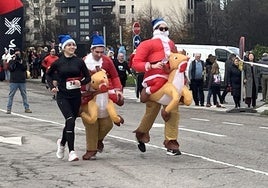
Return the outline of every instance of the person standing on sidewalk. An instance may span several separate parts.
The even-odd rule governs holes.
[[[262,100],[263,102],[268,103],[268,68],[266,67],[261,67],[260,70],[260,74],[262,89],[262,98],[263,96]],[[260,63],[261,64],[268,65],[268,53],[264,53],[262,56]]]
[[[9,66],[9,62],[11,59],[12,58],[11,55],[7,49],[5,47],[5,52],[2,56],[3,65],[3,69],[5,73],[5,80],[8,81],[10,80],[10,72],[8,68]]]
[[[80,87],[90,82],[90,76],[87,68],[83,60],[79,58],[75,55],[76,45],[75,41],[68,35],[60,35],[59,39],[62,45],[62,49],[63,53],[61,57],[52,64],[51,65],[47,72],[47,81],[48,85],[53,93],[57,93],[56,98],[58,106],[62,113],[65,119],[65,126],[62,133],[62,138],[57,140],[57,144],[58,148],[56,154],[57,158],[62,159],[64,158],[65,146],[67,142],[69,151],[69,156],[68,161],[75,161],[79,160],[79,159],[74,149],[75,131],[74,132],[76,118],[77,118],[79,114],[79,110],[81,103],[81,96]]]
[[[204,106],[204,88],[203,90],[204,82],[204,78],[205,66],[204,61],[201,60],[201,53],[195,53],[195,60],[192,61],[189,66],[189,74],[188,74],[190,82],[194,101],[196,106],[200,106],[198,105]]]
[[[229,88],[233,97],[234,102],[235,104],[235,108],[240,108],[241,98],[241,71],[239,67],[240,59],[237,57],[235,57],[234,62],[230,68],[227,77],[227,85]]]
[[[216,107],[221,107],[217,99],[217,95],[219,97],[219,101],[221,101],[220,89],[221,85],[221,77],[219,69],[219,65],[217,64],[216,59],[212,65],[209,76],[208,85],[208,89],[212,91],[211,92],[213,96],[213,102]]]
[[[205,64],[206,78],[206,86],[208,87],[207,102],[206,107],[211,107],[211,103],[210,101],[212,93],[212,91],[210,87],[209,86],[209,79],[211,75],[212,64],[213,64],[216,59],[216,57],[211,54],[209,54],[207,59],[206,60]]]
[[[27,68],[26,61],[23,60],[20,49],[18,48],[17,47],[14,51],[14,54],[12,58],[9,62],[9,64],[8,68],[10,72],[10,85],[9,83],[10,90],[8,98],[7,110],[6,112],[7,114],[11,114],[11,111],[13,103],[13,99],[16,93],[17,89],[19,89],[22,97],[23,103],[23,105],[25,109],[25,113],[32,113],[32,111],[30,110],[27,98],[26,85],[26,72]]]
[[[224,81],[224,89],[221,96],[221,104],[227,104],[227,101],[226,103],[225,98],[228,93],[229,91],[230,93],[230,87],[228,85],[228,76],[230,69],[231,68],[233,63],[236,56],[235,54],[230,54],[228,57],[227,61],[225,63]]]
[[[252,104],[253,109],[254,108],[256,107],[256,100],[258,97],[258,96],[259,76],[259,67],[255,65],[245,63],[244,66],[244,71],[245,75],[244,79],[245,89],[245,102],[249,108],[250,108]],[[255,62],[254,55],[252,52],[249,52],[248,57],[248,61],[253,63]]]

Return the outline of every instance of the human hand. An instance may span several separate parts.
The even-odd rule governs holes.
[[[164,63],[163,62],[158,62],[154,64],[151,64],[151,68],[154,69],[159,69],[157,68],[162,69],[164,65]]]
[[[58,87],[53,87],[51,90],[51,92],[55,94],[56,93],[59,91]]]

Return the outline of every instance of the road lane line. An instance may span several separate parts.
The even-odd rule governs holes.
[[[254,172],[252,173],[260,174],[268,176],[268,172],[263,171],[245,167],[238,165],[233,164],[220,161],[203,156],[189,153],[185,152],[182,152],[182,154],[196,158],[198,158],[202,159],[206,161],[231,167],[239,169],[243,171]],[[46,122],[58,125],[62,125],[63,127],[63,124],[56,122],[42,119],[38,118],[34,118],[32,117],[14,113],[11,114],[15,115],[28,119],[30,119],[38,121]],[[108,134],[107,136],[113,138],[117,139],[122,140],[133,143],[137,143],[137,141],[121,137],[113,135]],[[147,144],[146,142],[146,146],[158,149],[165,150],[166,152],[166,148],[158,146],[151,144]],[[5,110],[0,109],[0,111],[5,112],[7,111]],[[79,128],[79,130],[84,130],[84,128]]]
[[[180,152],[183,154],[192,157],[202,159],[206,161],[218,164],[239,169],[243,171],[247,171],[251,172],[268,176],[268,172],[263,171],[245,167],[238,165],[233,164],[220,161],[203,156],[189,153],[185,152]],[[132,140],[125,138],[108,134],[109,137],[125,141],[133,143],[137,143],[137,141]],[[146,146],[158,149],[165,150],[166,152],[166,148],[150,144],[146,143]]]
[[[211,136],[224,137],[227,135],[222,135],[220,134],[207,132],[203,131],[195,130],[191,129],[183,128],[185,126],[179,126],[179,130],[187,131],[192,132],[203,134],[209,135]],[[158,128],[166,126],[164,124],[156,123],[154,123],[153,126],[154,128]]]
[[[229,122],[221,122],[224,124],[233,125],[244,126],[244,124],[237,123]]]
[[[179,130],[187,131],[197,133],[204,134],[212,136],[222,137],[226,137],[226,135],[216,134],[218,133],[213,133],[202,131],[195,130],[191,129],[183,128],[179,128]]]
[[[268,129],[268,127],[258,127],[261,129]]]
[[[211,120],[206,119],[194,118],[190,118],[190,119],[200,121],[206,121],[207,122]]]

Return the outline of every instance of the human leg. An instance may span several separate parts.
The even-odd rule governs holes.
[[[263,83],[264,89],[264,99],[267,104],[268,102],[268,75],[263,75],[264,81],[264,85]]]
[[[212,93],[212,89],[210,88],[208,89],[207,100],[207,105],[205,106],[210,107],[211,106],[211,102],[210,101]]]
[[[262,92],[262,98],[264,101],[265,103],[266,97],[267,87],[265,81],[264,75],[263,74],[261,78]]]
[[[103,152],[102,151],[104,147],[103,140],[106,136],[111,130],[113,126],[113,123],[110,117],[105,117],[107,118],[99,118],[99,125],[98,138],[97,149],[99,152]]]
[[[199,103],[198,92],[197,84],[195,80],[191,80],[191,87],[192,91],[193,99],[195,103],[195,105],[197,105],[198,107]]]
[[[10,91],[8,96],[7,111],[8,113],[8,111],[10,112],[12,108],[14,95],[15,95],[18,88],[18,84],[16,83],[10,83],[9,85]]]
[[[19,83],[18,85],[20,92],[21,95],[23,100],[23,105],[25,109],[25,110],[29,109],[29,106],[27,98],[26,85],[26,83]]]
[[[134,131],[132,131],[136,134],[136,138],[139,143],[138,148],[143,152],[147,151],[146,150],[145,145],[144,143],[148,143],[150,140],[149,132],[158,114],[161,107],[161,105],[157,103],[152,101],[148,101],[147,103],[146,101],[146,111],[138,128]]]
[[[74,144],[75,134],[74,130],[75,126],[75,121],[78,114],[79,109],[81,101],[81,98],[79,97],[70,99],[62,98],[57,98],[57,103],[65,119],[65,126],[63,132],[61,143],[64,147],[67,141],[68,147],[70,152],[74,150]]]
[[[177,140],[178,138],[178,134],[179,116],[178,108],[179,108],[178,106],[177,108],[173,109],[170,114],[170,118],[165,124],[165,136],[164,145],[167,149],[167,154],[170,155],[180,155],[181,153],[179,150],[179,144]]]
[[[203,84],[203,80],[198,80],[198,95],[201,107],[202,106],[204,106],[204,93]]]
[[[143,80],[144,74],[138,73],[137,76],[137,90],[136,93],[137,91],[136,95],[138,99],[143,88],[142,84]]]

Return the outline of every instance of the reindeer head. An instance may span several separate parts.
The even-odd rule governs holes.
[[[170,69],[171,71],[177,69],[180,71],[178,72],[185,72],[187,67],[187,63],[189,59],[190,58],[180,53],[171,53],[169,57],[169,61]]]

